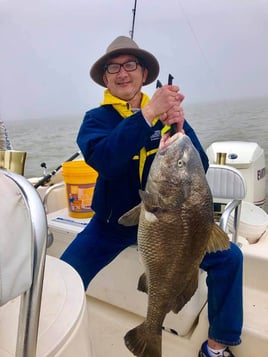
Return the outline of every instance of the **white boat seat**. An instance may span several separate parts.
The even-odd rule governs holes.
[[[0,357],[13,356],[19,357],[54,356],[71,357],[77,355],[89,357],[93,356],[87,326],[88,318],[85,295],[82,282],[79,276],[70,266],[56,258],[46,257],[47,235],[47,223],[45,211],[40,197],[34,188],[23,176],[4,170],[0,169],[0,308]]]
[[[224,231],[228,232],[228,223],[232,212],[234,212],[233,227],[232,232],[232,241],[237,243],[238,230],[239,220],[240,220],[241,204],[246,195],[246,184],[245,180],[239,170],[233,167],[226,165],[221,165],[214,164],[210,165],[206,174],[206,177],[212,193],[214,203],[219,203],[225,205],[224,211],[222,212],[219,224]]]

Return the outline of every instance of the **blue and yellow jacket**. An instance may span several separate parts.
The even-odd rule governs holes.
[[[100,219],[113,223],[117,223],[119,217],[132,208],[140,202],[139,189],[144,189],[151,164],[159,145],[163,125],[159,119],[152,128],[148,124],[140,111],[124,119],[112,105],[104,105],[91,110],[86,113],[78,134],[77,142],[86,162],[99,173],[95,188],[92,207]],[[208,159],[194,131],[186,120],[184,126],[185,134],[189,136],[200,155],[205,171],[208,169]]]

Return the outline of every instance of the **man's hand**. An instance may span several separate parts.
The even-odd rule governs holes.
[[[169,121],[165,124],[169,124],[175,123],[181,120],[181,114],[181,110],[180,105],[184,98],[183,94],[179,93],[179,87],[174,85],[165,85],[156,90],[152,97],[150,101],[142,110],[143,115],[148,122],[152,122],[153,119],[158,116],[165,121]]]

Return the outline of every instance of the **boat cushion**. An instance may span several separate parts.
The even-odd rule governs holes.
[[[0,306],[12,299],[22,294],[30,288],[32,280],[32,245],[31,234],[32,226],[28,208],[25,200],[16,184],[9,178],[3,174],[0,174],[0,262]],[[19,239],[17,238],[19,234]]]

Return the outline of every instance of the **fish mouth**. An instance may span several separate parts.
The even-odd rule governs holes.
[[[180,140],[183,136],[184,138],[185,134],[181,132],[178,132],[173,135],[171,137],[169,133],[167,133],[162,137],[159,145],[159,149],[160,151],[164,150],[168,147],[174,142],[177,140]]]

